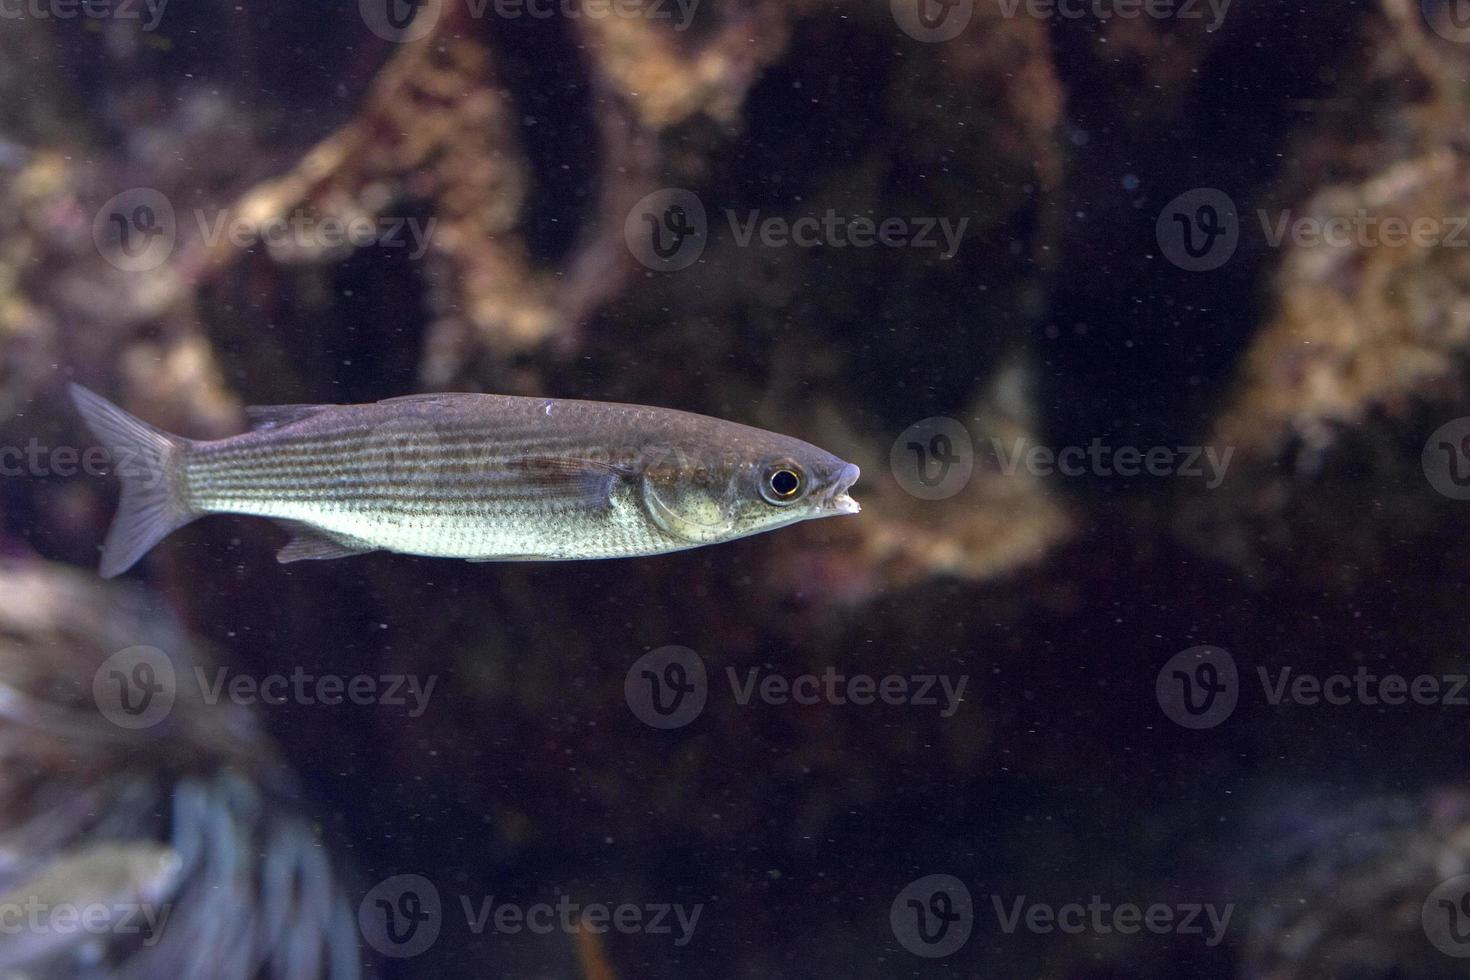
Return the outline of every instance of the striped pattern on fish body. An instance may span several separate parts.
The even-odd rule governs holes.
[[[260,515],[291,523],[297,536],[280,554],[281,561],[335,557],[381,549],[410,554],[488,560],[609,558],[656,554],[737,538],[810,518],[859,510],[846,492],[858,469],[803,441],[730,422],[673,410],[609,403],[467,394],[410,396],[367,405],[282,406],[250,410],[260,427],[239,436],[200,443],[161,433],[78,386],[72,393],[92,428],[114,453],[124,484],[123,502],[104,551],[103,574],[122,572],[171,530],[204,513]],[[131,477],[123,464],[137,462]]]

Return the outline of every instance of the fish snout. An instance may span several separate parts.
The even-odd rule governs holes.
[[[852,464],[845,464],[838,472],[831,485],[821,498],[820,505],[822,511],[837,514],[858,514],[861,510],[860,504],[849,495],[848,491],[860,477],[860,468]]]

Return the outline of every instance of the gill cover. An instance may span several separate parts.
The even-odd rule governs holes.
[[[731,524],[719,501],[697,485],[681,485],[676,475],[671,472],[659,477],[656,470],[646,473],[643,482],[643,496],[646,508],[657,526],[675,538],[693,543],[705,543],[723,540],[727,534]]]

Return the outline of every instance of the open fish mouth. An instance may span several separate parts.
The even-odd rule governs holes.
[[[861,472],[856,465],[846,464],[821,499],[821,510],[826,513],[839,514],[858,514],[862,507],[847,492],[858,479]]]

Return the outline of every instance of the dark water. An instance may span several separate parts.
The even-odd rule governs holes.
[[[0,681],[0,908],[41,906],[43,925],[0,926],[0,961],[20,976],[747,977],[1449,977],[1470,955],[1466,520],[1470,425],[1465,384],[1470,36],[1463,3],[1405,0],[1317,4],[1065,2],[478,4],[173,3],[90,10],[33,0],[0,18]],[[92,446],[63,393],[74,379],[165,429],[204,439],[242,430],[241,405],[367,401],[432,389],[604,399],[692,410],[805,438],[862,465],[862,514],[660,557],[594,562],[479,564],[389,554],[280,566],[281,532],[259,518],[210,517],[173,535],[118,586],[93,573],[118,491],[106,468],[61,465]],[[36,876],[94,844],[167,843],[182,863],[142,897],[92,863],[48,892]],[[64,904],[176,910],[150,941],[115,925],[91,935],[46,916]],[[119,724],[126,688],[145,645],[174,706],[145,726]]]

